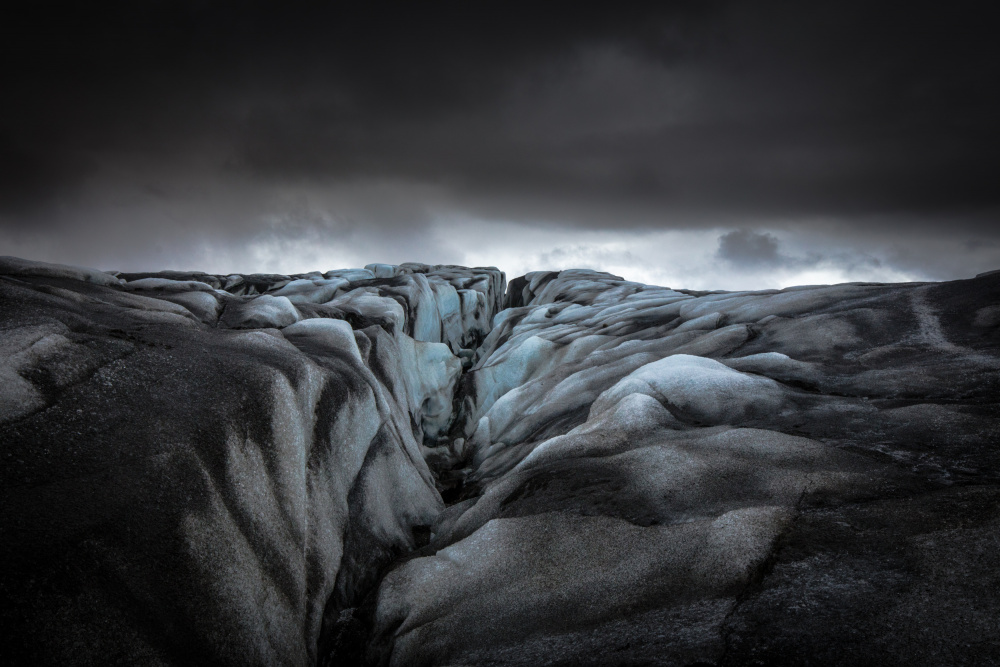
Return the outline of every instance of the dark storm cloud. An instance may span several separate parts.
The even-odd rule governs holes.
[[[7,101],[0,108],[0,232],[89,227],[96,233],[127,235],[136,244],[160,243],[165,234],[220,238],[321,234],[342,234],[357,242],[388,231],[414,239],[464,218],[627,230],[683,228],[827,229],[844,237],[878,229],[920,239],[959,231],[968,239],[996,240],[1000,196],[994,177],[1000,168],[995,26],[976,4],[662,2],[655,8],[584,9],[580,3],[526,11],[478,5],[388,7],[375,5],[193,2],[41,3],[2,10],[0,83]]]
[[[866,272],[882,267],[882,261],[860,249],[827,251],[811,249],[800,252],[789,252],[774,234],[745,229],[738,229],[719,235],[715,258],[722,261],[727,267],[740,271],[752,272],[782,270],[802,272],[818,268],[835,268],[847,275],[859,272]],[[922,273],[926,273],[929,268],[925,263]]]
[[[776,266],[788,264],[791,260],[779,252],[779,241],[772,234],[755,232],[747,230],[735,230],[719,237],[719,247],[716,255],[723,260],[739,266]]]

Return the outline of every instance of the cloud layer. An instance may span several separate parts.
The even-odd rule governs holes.
[[[0,113],[0,252],[124,268],[197,267],[209,270],[294,270],[370,260],[464,261],[485,254],[477,244],[488,235],[495,257],[532,257],[559,264],[572,257],[607,267],[622,263],[638,274],[656,275],[656,258],[617,259],[647,239],[683,234],[707,247],[704,265],[690,267],[689,285],[710,277],[761,284],[779,273],[807,277],[820,268],[845,279],[874,275],[951,279],[1000,265],[999,136],[993,127],[1000,108],[993,86],[1000,62],[991,26],[974,6],[879,8],[869,3],[672,3],[660,9],[583,10],[580,5],[531,13],[451,7],[395,10],[290,7],[277,4],[168,2],[90,6],[38,3],[5,15],[1,83],[9,100]]]

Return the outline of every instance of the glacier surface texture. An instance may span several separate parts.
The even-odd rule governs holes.
[[[588,269],[530,273],[510,281],[496,268],[388,264],[298,275],[214,275],[194,272],[114,273],[0,257],[0,597],[0,663],[12,665],[886,665],[995,664],[1000,652],[1000,272],[948,283],[851,284],[746,292],[701,292],[644,285]]]

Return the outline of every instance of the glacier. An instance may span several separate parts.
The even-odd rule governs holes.
[[[944,283],[852,284],[738,292],[708,292],[644,285],[594,270],[537,271],[509,280],[499,269],[390,263],[296,275],[108,272],[0,257],[0,537],[4,664],[499,665],[990,664],[1000,650],[1000,273]]]

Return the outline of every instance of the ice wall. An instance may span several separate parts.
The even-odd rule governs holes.
[[[399,267],[298,276],[217,276],[173,273],[126,275],[7,259],[0,261],[0,425],[3,435],[2,591],[11,604],[4,613],[6,664],[315,664],[343,611],[357,606],[390,560],[415,548],[444,506],[424,458],[424,446],[450,429],[455,383],[501,303],[505,284],[500,271],[414,265]]]

